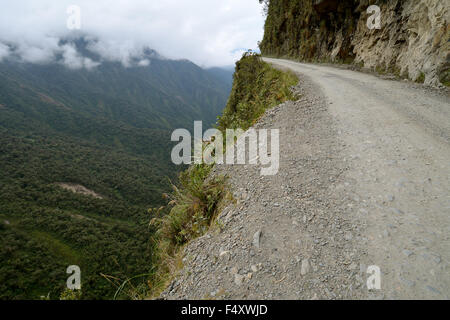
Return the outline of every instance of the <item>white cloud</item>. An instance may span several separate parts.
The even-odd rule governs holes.
[[[139,61],[138,65],[141,66],[145,67],[150,65],[151,61],[150,63],[150,60],[146,59],[142,59],[144,60]]]
[[[83,60],[74,47],[58,46],[59,39],[79,34],[88,35],[98,40],[90,45],[90,49],[106,60],[119,61],[129,66],[132,59],[145,60],[142,56],[144,49],[148,47],[154,49],[167,58],[176,59],[186,58],[200,65],[209,66],[231,65],[241,54],[242,48],[255,49],[263,34],[263,18],[258,0],[194,0],[190,1],[170,0],[159,1],[153,0],[117,0],[113,1],[99,0],[94,1],[90,0],[22,0],[2,5],[0,13],[0,44],[0,60],[12,52],[4,44],[17,48],[13,51],[25,61],[40,63],[53,59],[62,51],[65,64],[70,67],[92,67],[93,61]],[[81,30],[75,31],[67,29],[67,7],[73,4],[81,8]]]
[[[74,46],[67,44],[61,46],[62,50],[62,63],[71,69],[76,69],[85,68],[90,70],[91,69],[99,65],[99,63],[97,62],[92,61],[92,59],[85,57],[84,57],[79,54]]]
[[[0,44],[0,63],[3,59],[3,58],[7,57],[10,53],[9,47],[1,43]]]

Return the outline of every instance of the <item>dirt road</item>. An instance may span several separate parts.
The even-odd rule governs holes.
[[[260,177],[259,168],[252,166],[217,166],[217,173],[228,175],[237,203],[228,205],[219,217],[218,227],[186,248],[185,267],[163,296],[167,298],[274,299],[450,299],[450,100],[448,94],[409,83],[385,80],[367,74],[323,66],[301,64],[283,60],[264,59],[275,66],[289,69],[299,74],[300,82],[297,88],[302,97],[297,101],[285,103],[266,113],[256,128],[280,128],[280,171],[276,176]],[[367,290],[368,266],[378,266],[381,271],[381,289]]]
[[[401,82],[383,80],[371,75],[327,67],[306,65],[283,61],[268,61],[286,67],[310,77],[313,82],[319,85],[329,103],[329,111],[339,128],[339,134],[352,161],[348,176],[353,181],[360,205],[366,214],[369,262],[380,266],[383,273],[383,286],[388,296],[395,298],[450,298],[450,276],[448,265],[450,257],[450,100],[448,96],[433,93],[420,86],[415,87]]]

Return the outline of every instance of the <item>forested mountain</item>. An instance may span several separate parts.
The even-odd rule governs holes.
[[[121,63],[105,62],[92,69],[71,69],[57,63],[43,65],[8,61],[0,62],[0,237],[2,244],[0,248],[0,299],[36,298],[50,294],[50,298],[58,298],[66,283],[66,268],[70,265],[81,266],[83,298],[105,299],[114,296],[115,287],[101,275],[113,276],[110,281],[117,282],[152,271],[152,230],[148,228],[149,215],[146,209],[163,204],[162,193],[169,189],[169,179],[175,179],[179,168],[172,165],[170,159],[171,142],[170,137],[172,130],[180,127],[192,130],[194,120],[202,120],[207,124],[213,124],[226,103],[231,87],[231,71],[214,69],[205,70],[186,60],[178,61],[151,58],[147,66],[124,67]],[[60,183],[83,186],[99,195],[95,197],[72,192],[60,187]],[[138,284],[144,281],[143,277],[135,280]]]

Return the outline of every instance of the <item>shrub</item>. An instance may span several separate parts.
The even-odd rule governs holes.
[[[168,214],[153,219],[151,223],[158,227],[157,235],[159,239],[161,249],[169,254],[174,254],[177,248],[205,233],[215,215],[218,204],[225,192],[225,179],[222,177],[209,177],[211,165],[196,164],[180,174],[180,187],[173,185],[173,193],[167,196],[171,208]]]
[[[266,110],[283,102],[294,98],[290,88],[298,83],[298,78],[292,72],[284,72],[274,69],[268,64],[262,61],[261,56],[256,54],[246,53],[241,60],[236,63],[236,70],[234,76],[234,80],[231,94],[222,116],[219,117],[218,126],[220,130],[240,128],[245,130],[255,123],[258,119]]]

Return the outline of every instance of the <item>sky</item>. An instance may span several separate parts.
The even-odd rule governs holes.
[[[0,11],[0,60],[15,58],[21,61],[41,64],[58,61],[70,68],[94,68],[103,61],[121,61],[126,67],[135,64],[146,66],[151,62],[142,55],[146,47],[153,49],[165,58],[174,59],[188,59],[203,67],[222,66],[230,66],[248,49],[257,49],[257,42],[263,38],[264,17],[258,0],[90,0],[21,0],[4,2]],[[71,43],[62,44],[60,39],[76,38],[81,36],[92,40],[87,49],[100,55],[101,61],[94,61],[81,55]]]

